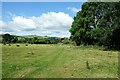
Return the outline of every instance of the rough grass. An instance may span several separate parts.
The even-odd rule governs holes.
[[[11,46],[5,45],[2,46],[2,77],[5,78],[117,78],[118,76],[118,51],[104,51],[94,47],[86,47],[82,46],[80,47],[76,47],[72,45],[45,45],[39,44],[41,45],[34,45],[36,44],[25,46],[25,44],[20,44],[19,48],[18,46],[17,48],[16,44],[12,44]],[[87,61],[88,61],[90,68],[91,69],[87,69],[86,62]]]

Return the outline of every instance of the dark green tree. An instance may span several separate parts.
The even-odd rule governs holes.
[[[11,35],[9,34],[5,34],[2,36],[3,40],[2,41],[5,45],[7,43],[11,43],[13,41],[11,40],[15,38]]]
[[[120,18],[119,13],[120,15],[120,8],[119,10],[120,4],[120,3],[116,2],[112,3],[114,2],[87,2],[82,5],[82,10],[78,12],[76,16],[75,15],[74,20],[73,22],[70,30],[71,34],[71,38],[74,42],[75,40],[76,45],[79,46],[80,44],[89,45],[98,45],[102,46],[101,45],[109,47],[117,47],[118,49],[119,43],[120,41],[117,40],[120,40],[119,34],[118,34],[120,30],[119,26],[120,22]]]

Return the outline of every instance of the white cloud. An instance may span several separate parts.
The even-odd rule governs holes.
[[[8,26],[7,22],[2,22],[4,21],[0,20],[0,34],[5,33],[3,32],[7,33],[11,33],[13,30],[9,27],[11,26]]]
[[[59,36],[59,37],[64,36],[64,37],[69,36],[70,36],[69,30],[71,26],[73,20],[72,17],[71,17],[67,14],[66,14],[63,12],[57,12],[59,13],[53,12],[47,12],[49,13],[44,13],[41,15],[36,17],[36,16],[29,17],[17,16],[13,16],[12,21],[5,22],[5,26],[4,24],[3,29],[4,27],[3,32],[11,32],[24,34],[24,32],[27,33],[33,34],[44,35]]]
[[[75,7],[68,7],[67,10],[69,10],[74,13],[76,13],[82,9],[73,8]]]
[[[19,31],[24,30],[32,30],[36,29],[35,23],[32,19],[28,18],[25,18],[21,16],[16,16],[14,17],[13,18],[13,22],[12,20],[9,24],[13,26],[13,28],[17,29],[15,30],[21,30]]]
[[[2,24],[3,24],[2,20],[0,20],[0,29],[2,29]]]
[[[0,19],[0,31],[2,31],[2,30],[6,25],[7,24]]]

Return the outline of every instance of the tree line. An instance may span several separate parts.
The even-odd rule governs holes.
[[[67,38],[51,37],[43,36],[45,37],[39,36],[16,36],[8,34],[4,34],[2,35],[1,36],[1,41],[0,42],[4,44],[18,43],[23,43],[36,44],[55,44],[59,43],[68,44],[69,43],[69,39]]]
[[[96,45],[103,46],[110,49],[112,48],[113,49],[119,49],[120,51],[120,2],[87,2],[83,3],[81,11],[77,12],[76,17],[75,15],[74,20],[73,22],[70,30],[71,34],[71,35],[70,39],[74,41],[75,41],[76,45],[79,46],[82,44],[83,45]]]

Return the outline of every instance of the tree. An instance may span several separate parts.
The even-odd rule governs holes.
[[[102,46],[101,45],[110,47],[114,47],[117,46],[118,48],[119,41],[118,41],[120,38],[117,37],[119,37],[118,34],[120,30],[119,26],[120,22],[120,15],[119,17],[120,13],[119,14],[120,10],[120,2],[118,3],[119,2],[114,3],[110,2],[87,2],[82,5],[82,10],[78,12],[76,16],[75,15],[74,20],[73,22],[70,30],[71,34],[71,39],[76,42],[76,45],[79,46],[80,44],[89,45],[98,45]],[[114,43],[112,42],[113,40],[114,42]]]
[[[16,37],[15,37],[11,40],[13,44],[14,43],[17,43],[18,42],[18,38]]]
[[[116,3],[115,4],[115,10],[114,14],[115,18],[115,28],[112,32],[112,33],[108,38],[109,42],[107,43],[109,43],[108,48],[113,48],[119,50],[120,50],[120,34],[119,36],[120,32],[120,24],[119,26],[120,22],[120,2]]]
[[[4,44],[9,43],[11,43],[13,38],[15,38],[9,34],[5,34],[1,37],[3,37],[3,40],[2,40]]]

